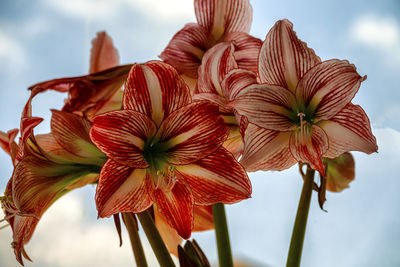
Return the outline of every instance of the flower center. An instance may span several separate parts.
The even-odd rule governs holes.
[[[296,141],[303,145],[305,144],[310,136],[312,129],[312,124],[313,120],[303,112],[298,112],[297,114],[298,120],[297,125],[299,126],[298,130],[299,130],[298,138],[296,138]]]

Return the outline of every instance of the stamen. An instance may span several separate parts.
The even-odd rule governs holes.
[[[301,143],[304,144],[304,134],[305,136],[304,129],[304,124],[303,119],[306,115],[305,114],[300,112],[301,113],[299,113],[296,115],[300,117],[300,135]]]
[[[0,226],[0,230],[7,228],[7,227],[11,225],[8,224],[4,224],[6,225]]]

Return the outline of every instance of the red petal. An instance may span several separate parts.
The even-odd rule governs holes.
[[[0,131],[0,145],[3,150],[8,154],[9,154],[11,158],[13,163],[14,163],[16,155],[16,154],[18,151],[18,146],[14,140],[19,131],[18,129],[11,129],[13,130],[9,130],[7,133]]]
[[[174,164],[187,164],[203,158],[215,151],[224,142],[228,135],[228,132],[224,123],[223,119],[219,116],[218,107],[206,101],[201,101],[190,104],[174,112],[163,122],[158,131],[157,135],[160,139],[160,142],[164,142],[167,148],[167,162]]]
[[[194,224],[193,231],[204,231],[213,229],[214,227],[213,219],[212,206],[201,206],[195,205],[194,208]]]
[[[237,66],[234,56],[233,58],[234,47],[232,43],[224,42],[214,46],[206,52],[203,58],[202,63],[199,69],[198,91],[201,93],[212,93],[216,94],[223,95],[221,84],[226,74],[231,70],[237,68]]]
[[[200,205],[211,205],[217,203],[231,204],[250,197],[252,189],[250,181],[245,170],[234,158],[231,153],[221,147],[219,149],[207,157],[191,164],[179,166],[176,167],[178,173],[190,184],[194,198],[195,204]]]
[[[92,39],[92,44],[90,60],[90,66],[89,73],[93,73],[101,71],[115,66],[119,64],[119,55],[117,50],[114,46],[111,37],[107,33],[103,31],[104,32],[98,32],[96,38]]]
[[[257,79],[256,74],[250,71],[240,69],[236,69],[231,71],[231,72],[227,74],[222,84],[222,88],[225,96],[230,100],[234,100],[241,91],[245,88],[251,85],[256,84],[257,84]]]
[[[158,210],[156,206],[154,206],[154,218],[156,226],[165,244],[170,252],[171,253],[178,257],[178,245],[182,244],[183,239],[179,236],[176,230],[169,225],[166,219]]]
[[[378,148],[376,143],[376,139],[371,130],[370,122],[364,111],[360,106],[349,103],[349,104],[338,113],[334,117],[327,121],[324,121],[318,124],[326,133],[329,139],[329,149],[324,155],[324,157],[335,158],[347,151],[361,151],[368,154],[376,152]]]
[[[249,0],[233,0],[229,1],[211,0],[196,0],[194,3],[196,16],[198,23],[206,28],[213,36],[217,41],[221,38],[223,34],[231,32],[249,32],[252,20],[252,9]]]
[[[51,129],[52,133],[58,144],[62,146],[66,150],[77,156],[84,158],[105,157],[94,145],[91,141],[89,136],[89,132],[91,125],[89,121],[77,115],[70,113],[60,111],[56,110],[52,110]]]
[[[150,199],[146,181],[147,178],[146,169],[135,169],[120,164],[110,159],[104,164],[104,165],[101,171],[99,181],[97,186],[95,199],[99,217],[109,217],[114,214],[121,212],[127,212],[138,213],[144,211],[153,203]]]
[[[193,78],[198,78],[198,68],[201,64],[201,60],[206,50],[214,44],[214,40],[213,39],[204,27],[194,23],[185,24],[185,27],[175,34],[167,46],[159,57],[164,61],[177,69],[181,73]]]
[[[155,190],[151,193],[152,200],[156,203],[158,211],[165,217],[170,226],[177,230],[178,233],[182,238],[187,239],[190,237],[193,226],[193,197],[189,186],[183,181],[178,181],[171,190],[164,190],[159,189]]]
[[[134,64],[130,72],[127,80],[125,84],[125,89],[123,103],[123,108],[137,111],[147,115],[159,126],[165,117],[174,111],[187,104],[190,103],[190,92],[187,86],[174,68],[160,61],[151,61],[142,65],[138,64]]]
[[[308,48],[307,44],[298,39],[297,35],[293,30],[293,24],[287,20],[279,20],[272,28],[267,35],[260,52],[259,63],[259,74],[262,83],[266,83],[281,86],[294,92],[295,89],[298,82],[308,70],[321,61],[312,49]]]
[[[293,156],[296,160],[302,162],[307,163],[314,169],[318,171],[321,175],[325,175],[324,168],[322,161],[322,155],[327,151],[328,147],[328,137],[326,133],[319,127],[315,125],[310,129],[305,127],[304,132],[302,137],[300,129],[292,133],[290,140],[290,149]]]
[[[243,32],[236,32],[227,34],[224,38],[225,41],[232,41],[235,47],[234,56],[236,61],[239,68],[251,71],[257,73],[258,71],[258,66],[259,62],[258,60],[261,48],[263,43],[261,40]]]
[[[345,60],[334,60],[325,61],[315,66],[308,72],[304,76],[299,83],[296,89],[296,98],[308,105],[310,109],[316,111],[315,116],[317,120],[325,120],[331,118],[349,103],[357,92],[361,83],[366,78],[360,76],[356,71],[356,67]]]
[[[142,150],[147,139],[155,134],[156,130],[156,125],[151,119],[139,112],[131,110],[120,110],[99,115],[94,118],[93,126],[90,131],[90,135],[91,139],[100,150],[109,157],[123,165],[139,168],[147,168],[148,166],[142,154]]]
[[[193,95],[192,100],[195,101],[209,101],[214,104],[218,105],[219,108],[219,112],[223,114],[224,113],[230,114],[233,113],[233,109],[231,107],[227,107],[227,102],[225,98],[225,97],[219,95],[214,93],[196,93],[198,94]]]
[[[291,92],[281,87],[263,84],[261,85],[255,85],[249,86],[241,90],[234,100],[229,104],[241,115],[247,117],[248,121],[266,129],[277,130],[290,130],[293,126],[293,124],[289,118],[291,111],[290,111],[294,101],[294,97]]]
[[[272,130],[268,130],[251,123],[249,123],[244,134],[244,151],[240,163],[245,167],[247,171],[252,172],[260,170],[267,171],[269,170],[280,171],[287,169],[294,165],[297,161],[292,155],[289,148],[289,143],[291,132],[281,132]]]

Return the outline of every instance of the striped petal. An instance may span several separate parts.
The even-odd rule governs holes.
[[[195,23],[189,23],[184,26],[184,28],[177,32],[159,57],[164,61],[174,67],[181,73],[193,78],[198,78],[198,67],[200,66],[203,55],[215,42],[205,28]]]
[[[178,235],[176,230],[170,226],[170,225],[167,221],[167,220],[158,210],[156,204],[154,207],[154,218],[155,224],[162,238],[170,253],[171,253],[178,257],[178,245],[182,244],[183,238]]]
[[[233,112],[233,110],[232,108],[227,106],[227,103],[226,98],[217,94],[211,93],[196,93],[192,98],[193,101],[209,101],[214,104],[218,105],[220,113],[224,113],[229,114]]]
[[[183,181],[178,181],[171,190],[164,190],[158,189],[151,192],[151,197],[153,201],[157,204],[157,208],[159,212],[163,215],[171,227],[177,230],[178,233],[182,238],[187,239],[190,237],[193,226],[193,204],[194,206],[193,197],[190,187]]]
[[[165,117],[174,111],[189,103],[190,103],[190,90],[174,68],[169,65],[159,61],[151,61],[142,65],[138,64],[134,64],[129,74],[126,82],[123,103],[123,108],[140,112],[153,119],[157,126],[159,126]]]
[[[212,206],[203,206],[195,205],[194,208],[194,224],[193,231],[203,231],[210,230],[214,228],[213,217]]]
[[[328,149],[328,137],[324,130],[314,124],[311,129],[304,126],[303,133],[299,130],[293,132],[290,138],[290,150],[294,158],[298,161],[306,163],[310,165],[314,169],[318,171],[321,175],[325,176],[324,166],[322,162],[322,156]]]
[[[362,81],[366,79],[366,77],[362,77],[358,74],[354,65],[345,60],[339,60],[333,59],[321,63],[312,68],[300,81],[296,90],[296,98],[306,104],[311,110],[315,110],[315,114],[316,120],[326,120],[332,117],[346,106],[353,98],[357,92]]]
[[[90,64],[89,73],[93,73],[101,71],[119,65],[119,55],[117,50],[114,46],[111,37],[104,31],[102,32],[98,32],[96,37],[92,41],[92,45],[90,59]]]
[[[233,69],[237,68],[237,64],[233,55],[234,51],[234,47],[232,43],[228,42],[224,42],[218,44],[214,46],[206,52],[203,58],[202,63],[199,69],[198,90],[201,93],[212,93],[217,94],[223,96],[221,84],[227,73]]]
[[[203,101],[190,104],[174,112],[163,122],[158,131],[157,135],[160,141],[164,143],[167,150],[167,161],[172,164],[188,164],[203,158],[209,155],[220,147],[227,137],[228,132],[223,120],[219,115],[218,107],[207,101]]]
[[[281,171],[289,168],[294,165],[297,161],[290,152],[289,143],[291,132],[283,132],[265,129],[251,123],[249,123],[244,133],[244,151],[240,162],[248,172],[254,172],[260,170],[266,171],[270,170],[277,171]]]
[[[215,40],[219,40],[224,34],[231,32],[249,32],[252,20],[252,9],[249,0],[195,0],[194,4],[195,8],[195,13],[198,23],[206,28],[209,33],[211,33]]]
[[[331,158],[335,158],[345,152],[352,151],[360,151],[369,154],[377,151],[378,147],[377,146],[376,139],[371,130],[370,122],[364,111],[360,106],[349,103],[349,104],[338,113],[330,120],[324,121],[318,124],[326,133],[329,139],[329,149],[324,155],[324,157]]]
[[[231,204],[250,197],[252,190],[250,181],[244,168],[234,159],[233,155],[221,146],[219,149],[207,157],[191,164],[179,166],[175,167],[179,175],[183,177],[190,186],[194,197],[195,204],[200,205],[211,205],[217,203]]]
[[[234,32],[228,34],[224,37],[224,41],[233,42],[235,47],[234,56],[238,66],[238,68],[247,70],[251,71],[255,73],[258,72],[258,60],[261,48],[263,43],[260,39],[243,32]]]
[[[257,77],[255,73],[253,72],[241,69],[235,69],[228,73],[225,78],[222,84],[222,89],[224,93],[224,94],[228,99],[229,100],[234,100],[241,91],[245,88],[251,85],[257,84]]]
[[[240,92],[230,104],[240,115],[247,117],[248,121],[266,129],[285,131],[289,130],[294,126],[289,118],[290,114],[290,108],[294,100],[293,94],[289,91],[281,87],[263,84],[261,85],[255,85],[249,86],[240,91]]]
[[[149,192],[146,181],[147,177],[146,173],[146,169],[136,169],[122,165],[110,159],[104,164],[104,165],[101,171],[98,184],[96,190],[96,194],[95,199],[99,217],[109,217],[114,214],[122,212],[127,212],[138,213],[143,211],[150,207],[153,202],[151,200],[149,196]]]
[[[60,111],[56,110],[52,110],[52,114],[51,125],[52,136],[56,139],[57,143],[66,150],[75,155],[84,158],[105,157],[94,145],[91,141],[89,136],[89,132],[91,125],[89,121],[84,118],[74,114]]]
[[[91,140],[105,155],[123,165],[138,168],[147,168],[148,166],[143,156],[142,150],[147,139],[154,135],[156,131],[156,125],[151,119],[139,112],[131,110],[120,110],[99,115],[95,117],[90,133]]]
[[[259,63],[259,73],[261,82],[281,86],[294,92],[298,82],[308,70],[321,61],[312,49],[308,48],[306,43],[301,41],[293,30],[293,24],[287,20],[281,20],[276,22],[267,35],[260,52]]]

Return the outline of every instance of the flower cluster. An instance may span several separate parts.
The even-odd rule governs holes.
[[[197,23],[190,23],[174,35],[160,57],[162,61],[153,60],[141,64],[119,65],[119,55],[110,38],[105,32],[99,33],[92,43],[89,75],[40,82],[30,87],[31,95],[22,113],[19,143],[14,142],[18,129],[0,133],[0,145],[11,157],[15,169],[0,202],[13,232],[13,247],[18,261],[22,264],[22,256],[29,260],[23,246],[29,241],[40,218],[51,204],[70,190],[90,184],[97,184],[95,199],[99,217],[108,217],[128,212],[137,214],[152,209],[156,224],[171,252],[177,254],[177,245],[191,236],[192,231],[207,230],[213,227],[211,206],[217,203],[232,204],[251,197],[252,188],[247,172],[287,169],[297,163],[305,164],[319,172],[324,182],[324,190],[342,191],[354,177],[354,161],[348,151],[377,152],[376,140],[372,133],[369,120],[363,109],[351,102],[366,76],[359,76],[354,65],[345,60],[332,59],[323,61],[296,36],[291,22],[285,19],[276,22],[263,41],[249,34],[252,18],[252,8],[248,0],[194,0]],[[43,135],[34,135],[33,130],[43,119],[32,116],[31,99],[49,89],[69,94],[63,109],[52,111],[51,132]]]

